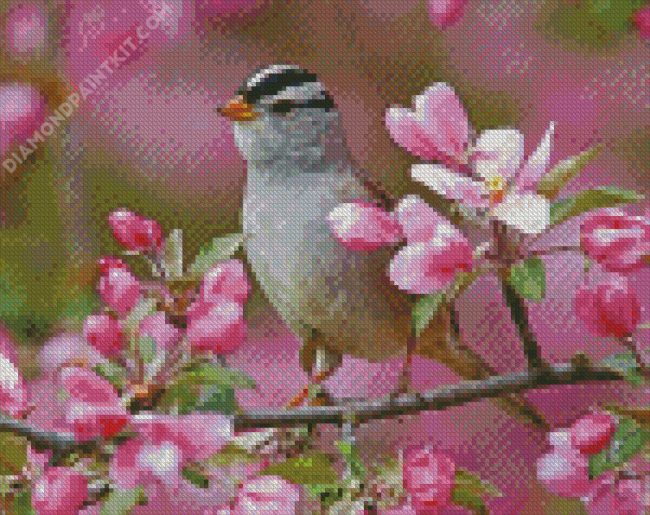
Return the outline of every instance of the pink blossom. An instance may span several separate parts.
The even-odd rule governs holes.
[[[156,344],[159,349],[170,349],[180,340],[181,334],[178,328],[167,322],[165,314],[161,312],[157,312],[144,318],[140,324],[139,331],[140,336],[153,338]]]
[[[241,487],[238,493],[232,515],[271,515],[275,514],[292,515],[297,515],[301,498],[300,487],[289,482],[278,476],[262,476],[246,481]]]
[[[399,225],[392,214],[371,203],[360,201],[354,201],[341,204],[331,211],[327,219],[330,229],[337,240],[348,249],[356,251],[373,251],[385,246],[393,245],[403,239]]]
[[[634,24],[637,28],[641,37],[646,40],[650,39],[650,6],[645,6],[634,13],[632,20]]]
[[[154,220],[146,218],[126,209],[120,209],[112,212],[109,216],[108,220],[117,241],[128,250],[141,252],[158,249],[162,243],[162,230],[159,224]]]
[[[457,162],[461,162],[469,140],[469,124],[466,113],[459,99],[452,87],[444,83],[436,83],[430,87],[423,93],[414,98],[414,109],[399,107],[392,107],[387,110],[385,123],[390,135],[396,143],[411,153],[426,160],[439,160]]]
[[[413,507],[408,504],[405,504],[400,506],[391,508],[383,509],[379,510],[378,515],[418,515],[418,513]],[[419,513],[423,513],[422,509]]]
[[[81,335],[70,333],[64,333],[53,337],[46,341],[39,352],[38,361],[41,372],[50,376],[58,372],[63,365],[75,363],[82,363],[88,367],[93,367],[97,364],[107,362],[106,358]]]
[[[250,284],[243,263],[239,260],[232,259],[219,263],[207,272],[204,277],[201,289],[201,297],[204,302],[215,302],[221,299],[231,300],[235,302],[244,303],[248,297],[250,290]]]
[[[4,354],[0,352],[0,412],[8,414],[14,417],[22,417],[27,410],[28,395],[26,385],[22,376],[15,363]]]
[[[79,367],[65,367],[60,374],[60,383],[69,396],[65,406],[65,417],[66,423],[74,432],[77,439],[83,441],[101,437],[108,439],[116,435],[125,427],[129,420],[129,416],[115,389],[108,381],[89,370]]]
[[[621,272],[628,272],[642,267],[644,256],[650,255],[650,221],[645,217],[628,215],[622,211],[611,209],[590,215],[583,223],[581,227],[581,245],[587,255],[599,263],[608,271]]]
[[[460,20],[464,14],[464,10],[468,0],[428,0],[428,10],[430,19],[433,24],[442,29],[446,28],[454,24]]]
[[[585,454],[597,454],[608,446],[616,430],[616,420],[611,414],[604,412],[599,413],[591,413],[580,418],[571,426],[570,431],[571,443],[573,447]]]
[[[0,326],[0,354],[2,354],[8,359],[14,363],[18,363],[18,351],[12,335],[1,323]]]
[[[15,146],[25,143],[27,138],[31,137],[45,119],[46,107],[45,99],[39,91],[31,85],[18,83],[0,84],[0,156],[3,156]]]
[[[98,259],[97,264],[101,275],[106,275],[111,269],[115,268],[119,268],[128,269],[128,265],[122,260],[118,258],[111,256],[105,256]]]
[[[555,448],[553,451],[542,456],[537,462],[537,478],[551,492],[558,495],[566,497],[581,497],[587,493],[590,487],[590,482],[588,474],[588,460],[587,456],[572,448]]]
[[[609,276],[600,282],[593,285],[583,285],[578,291],[575,297],[574,306],[577,317],[582,320],[590,332],[598,336],[623,337],[632,334],[638,325],[641,314],[641,307],[635,292],[630,287],[628,280],[624,277],[609,273]]]
[[[418,511],[423,510],[431,510],[435,512],[449,504],[453,487],[455,482],[455,463],[445,454],[435,452],[429,448],[416,448],[405,450],[403,464],[403,481],[405,490],[409,494],[412,506]]]
[[[32,506],[39,515],[64,515],[78,513],[88,496],[88,480],[83,474],[68,467],[51,467],[46,470],[44,475],[35,481],[32,491]]]
[[[124,342],[124,337],[120,323],[114,318],[107,314],[98,314],[87,317],[84,324],[84,336],[88,343],[100,351],[104,356],[109,357],[119,355],[123,348]]]
[[[35,1],[31,1],[17,4],[9,9],[5,22],[6,46],[13,56],[21,58],[29,58],[43,53],[46,45],[47,27],[47,18],[42,3]]]
[[[120,315],[125,315],[136,305],[140,297],[140,284],[136,277],[131,273],[128,267],[123,267],[111,266],[107,270],[100,278],[98,289],[99,294],[102,300],[107,306]]]
[[[643,513],[647,513],[648,505],[643,499],[643,485],[641,479],[615,479],[615,474],[610,472],[598,477],[594,483],[585,504],[589,515],[638,515]]]
[[[195,302],[188,312],[188,326],[186,335],[189,340],[193,350],[201,352],[230,353],[239,347],[246,337],[246,326],[241,304],[224,300],[214,304],[199,301]]]

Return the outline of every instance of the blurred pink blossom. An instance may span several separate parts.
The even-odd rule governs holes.
[[[78,513],[88,496],[88,481],[84,474],[68,467],[51,467],[46,470],[43,476],[36,480],[32,489],[32,506],[39,515],[62,515]]]
[[[89,344],[101,352],[104,356],[109,357],[119,355],[123,348],[124,342],[124,337],[121,326],[119,321],[107,314],[98,314],[88,316],[84,323],[84,336]]]
[[[644,486],[641,479],[615,479],[615,473],[609,472],[597,478],[594,483],[585,504],[589,515],[639,515],[646,512],[649,507],[648,500],[644,501]]]
[[[19,417],[23,416],[27,409],[28,395],[26,385],[22,376],[15,363],[4,353],[0,352],[0,412],[8,414],[14,417]]]
[[[590,483],[588,472],[588,457],[573,448],[557,447],[538,459],[537,464],[537,478],[552,493],[565,497],[581,497],[589,491]]]
[[[141,337],[149,337],[154,339],[159,349],[170,349],[180,340],[181,334],[179,330],[174,326],[166,321],[166,315],[162,312],[157,312],[144,318],[140,324],[139,333]]]
[[[246,324],[244,318],[242,304],[225,300],[213,304],[203,302],[199,300],[192,305],[188,311],[188,326],[186,334],[193,350],[200,352],[213,352],[219,354],[229,353],[237,349],[246,338]]]
[[[598,336],[607,337],[624,337],[633,333],[638,325],[641,314],[640,303],[634,290],[630,287],[629,282],[626,278],[615,274],[609,274],[606,278],[592,285],[582,285],[576,294],[574,304],[576,315],[585,324],[589,331]]]
[[[40,350],[38,357],[38,362],[42,373],[50,377],[57,372],[59,368],[66,364],[70,364],[74,362],[83,363],[88,367],[92,367],[100,363],[106,362],[106,358],[94,347],[90,345],[82,335],[70,333],[63,333],[47,340]]]
[[[122,246],[128,250],[141,252],[159,249],[162,243],[162,230],[158,222],[141,216],[133,212],[126,209],[118,209],[109,215],[108,220],[113,232],[115,238]]]
[[[436,452],[429,448],[411,448],[404,451],[403,466],[403,479],[404,487],[410,498],[411,504],[417,512],[436,513],[450,503],[452,490],[455,483],[455,476],[456,468],[454,462],[444,454]]]
[[[23,1],[10,7],[7,13],[5,21],[5,31],[6,47],[13,57],[24,58],[30,58],[38,55],[42,55],[45,49],[47,33],[47,16],[42,3],[38,1]]]
[[[102,273],[98,286],[98,291],[102,300],[107,306],[120,315],[125,315],[136,305],[140,297],[140,284],[138,280],[126,266],[115,266],[112,264],[106,267],[106,271]]]
[[[300,487],[289,482],[278,476],[261,476],[256,478],[250,479],[243,484],[238,492],[235,507],[232,511],[233,515],[270,515],[275,514],[298,515],[301,496]]]
[[[650,221],[647,217],[629,215],[620,210],[610,209],[590,215],[583,223],[581,227],[581,245],[587,255],[599,263],[608,271],[621,272],[628,272],[643,267],[643,257],[650,255]]]
[[[646,40],[650,39],[650,6],[645,6],[634,13],[632,20],[634,24],[638,30],[641,37]]]
[[[329,213],[327,220],[333,234],[339,242],[347,248],[357,251],[373,251],[385,246],[396,244],[403,238],[399,225],[392,214],[369,202],[355,201],[341,204]]]
[[[433,24],[442,29],[446,28],[458,22],[462,17],[468,0],[428,0],[428,6],[429,18]]]
[[[16,347],[16,344],[10,332],[0,323],[0,354],[2,354],[7,358],[14,363],[18,363],[18,351]]]
[[[571,426],[570,431],[571,445],[584,454],[597,454],[608,446],[616,430],[616,420],[611,414],[604,412],[598,413],[591,413],[580,418]]]
[[[10,83],[8,84],[0,84],[0,156],[3,156],[15,146],[25,143],[41,125],[45,118],[46,112],[46,102],[42,94],[34,87],[28,84]]]
[[[250,292],[250,286],[244,265],[240,260],[231,259],[217,264],[205,274],[201,289],[201,297],[204,302],[215,302],[221,299],[242,303],[246,301]]]

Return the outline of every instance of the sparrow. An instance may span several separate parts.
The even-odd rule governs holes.
[[[370,252],[357,252],[347,249],[334,238],[327,223],[328,214],[341,203],[359,200],[370,201],[390,210],[395,202],[386,191],[364,171],[355,165],[347,146],[339,112],[332,96],[313,73],[294,65],[275,64],[255,72],[247,78],[232,100],[217,110],[233,122],[235,142],[246,164],[246,182],[242,216],[245,252],[253,274],[270,302],[290,329],[302,340],[301,362],[312,373],[312,382],[320,382],[334,372],[345,354],[377,363],[393,356],[403,356],[407,365],[413,352],[441,362],[465,379],[483,379],[494,373],[479,355],[450,336],[450,311],[442,309],[427,329],[416,339],[413,332],[411,312],[414,299],[391,283],[386,270],[395,248]],[[542,419],[522,400],[513,396],[506,399],[511,409],[537,422]]]

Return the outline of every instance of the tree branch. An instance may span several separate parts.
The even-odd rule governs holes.
[[[337,406],[313,406],[290,409],[278,408],[253,410],[234,416],[235,430],[286,427],[308,424],[341,424],[351,420],[357,423],[377,419],[389,418],[426,411],[436,411],[478,400],[506,395],[532,389],[555,385],[564,385],[588,382],[622,380],[621,374],[608,368],[583,366],[576,364],[558,364],[539,370],[530,370],[492,377],[482,380],[464,381],[454,385],[446,386],[421,394],[411,394],[372,400],[357,401]],[[98,442],[77,443],[71,433],[42,431],[21,421],[0,415],[0,431],[10,431],[26,438],[38,449],[51,449],[59,453],[71,452],[78,449],[91,448]]]

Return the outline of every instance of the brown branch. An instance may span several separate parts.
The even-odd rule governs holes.
[[[263,428],[286,427],[311,424],[341,424],[351,420],[357,423],[377,419],[389,418],[426,411],[436,411],[478,400],[506,395],[532,389],[555,385],[564,385],[588,382],[622,380],[621,374],[608,368],[583,366],[574,363],[553,365],[541,370],[532,370],[491,377],[483,380],[464,381],[454,385],[446,386],[421,394],[410,394],[373,400],[358,401],[336,406],[313,406],[289,409],[279,408],[258,409],[235,415],[234,426],[236,430]],[[13,432],[28,439],[37,449],[51,449],[60,454],[68,453],[81,448],[92,448],[97,442],[76,443],[71,433],[43,431],[0,414],[0,430]]]

